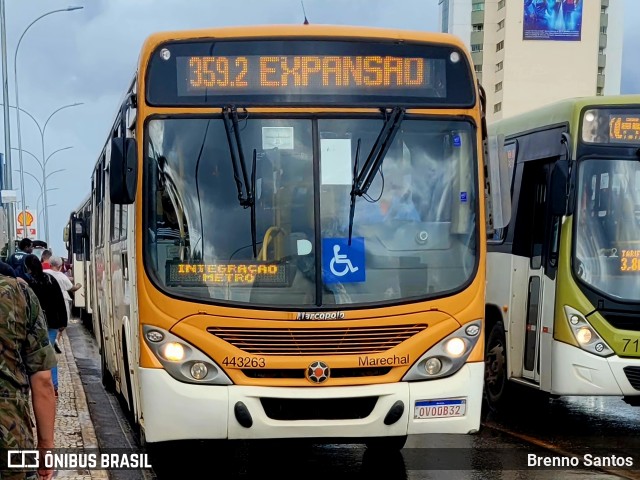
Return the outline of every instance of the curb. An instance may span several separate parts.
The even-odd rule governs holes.
[[[76,406],[83,444],[85,449],[98,449],[99,447],[90,414],[83,386],[72,351],[70,342],[65,329],[60,337],[64,345],[63,349],[69,372],[71,382],[75,395],[75,406]],[[109,476],[106,470],[90,470],[91,479],[102,480],[108,480]]]

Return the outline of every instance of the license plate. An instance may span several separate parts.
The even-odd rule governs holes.
[[[452,399],[430,400],[419,400],[415,402],[414,413],[414,419],[422,419],[443,418],[464,416],[466,411],[466,398],[461,399]]]

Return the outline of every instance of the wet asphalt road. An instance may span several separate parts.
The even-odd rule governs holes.
[[[110,472],[111,478],[117,480],[196,478],[234,479],[295,478],[333,480],[385,478],[390,479],[519,479],[640,479],[640,407],[630,407],[619,398],[573,397],[549,400],[526,391],[514,398],[508,411],[492,412],[487,415],[480,433],[473,435],[424,435],[410,438],[403,450],[396,454],[382,454],[368,450],[363,445],[310,445],[298,442],[270,442],[193,443],[172,447],[170,456],[165,452],[151,458],[155,471],[118,470]],[[136,447],[136,436],[122,413],[117,399],[104,391],[100,382],[99,357],[95,342],[80,324],[72,324],[68,330],[94,424],[101,448]],[[559,468],[534,468],[526,466],[530,454],[549,457],[577,457],[578,466]],[[630,457],[635,464],[631,467],[584,467],[583,460],[586,453],[598,457]]]

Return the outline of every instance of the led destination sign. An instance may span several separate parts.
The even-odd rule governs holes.
[[[363,105],[379,107],[399,104],[447,107],[473,107],[476,101],[475,86],[468,58],[453,45],[419,43],[411,44],[404,41],[352,39],[351,41],[284,38],[280,39],[248,40],[197,40],[162,44],[151,56],[147,74],[146,100],[153,105],[223,105],[235,104],[243,106],[262,105]]]
[[[274,286],[279,286],[287,284],[286,266],[272,263],[266,264],[241,263],[233,264],[201,264],[167,263],[167,280],[168,284],[180,286],[234,285],[236,286],[247,285],[251,286],[255,283]]]
[[[423,58],[407,58],[375,55],[359,56],[284,55],[280,56],[264,56],[203,56],[179,57],[177,61],[179,88],[182,94],[201,95],[205,90],[210,94],[224,94],[232,90],[240,91],[245,90],[258,93],[284,89],[302,92],[321,93],[326,90],[390,89],[417,90],[429,87],[435,88],[430,70],[432,62]]]
[[[619,143],[640,142],[640,115],[612,115],[609,116],[609,137],[611,143]]]
[[[583,115],[582,136],[582,140],[587,143],[605,144],[636,145],[640,142],[640,108],[635,107],[607,108],[594,108],[586,110]]]
[[[620,257],[620,272],[629,272],[640,273],[640,250],[626,250],[622,249]]]

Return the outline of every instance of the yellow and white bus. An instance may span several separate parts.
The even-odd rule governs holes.
[[[92,281],[91,266],[89,230],[83,230],[83,225],[91,226],[91,205],[92,199],[89,194],[71,214],[69,222],[64,230],[63,239],[67,248],[67,260],[72,272],[74,284],[79,282],[82,287],[74,292],[72,298],[74,313],[78,314],[84,325],[93,331],[94,326],[92,322],[92,295],[91,288],[96,286]],[[72,228],[74,224],[80,228],[78,235],[72,235]],[[75,218],[82,221],[73,223]]]
[[[628,403],[637,404],[640,396],[640,95],[571,99],[498,122],[488,128],[492,134],[503,135],[512,175],[512,220],[507,229],[500,230],[490,243],[487,265],[487,395],[491,403],[498,405],[507,398],[510,381],[556,395],[602,395],[623,396]]]
[[[485,177],[481,99],[468,53],[454,36],[380,29],[304,25],[230,28],[154,34],[144,43],[138,67],[93,173],[91,223],[72,225],[72,232],[89,233],[94,286],[93,313],[102,357],[103,383],[121,394],[147,443],[192,439],[328,438],[401,449],[409,433],[471,433],[479,430],[484,371],[483,319],[485,308]]]

